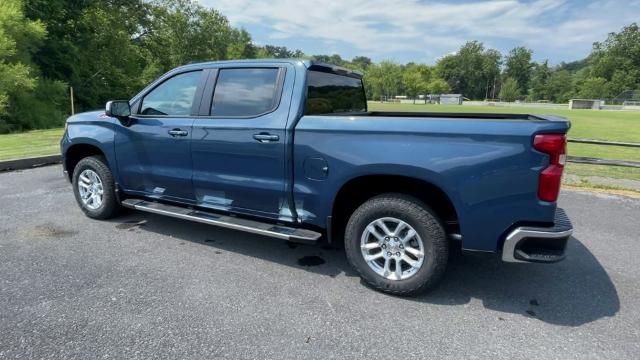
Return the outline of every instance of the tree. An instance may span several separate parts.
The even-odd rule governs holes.
[[[428,91],[432,94],[441,95],[439,94],[444,94],[449,92],[449,87],[448,83],[444,80],[439,78],[436,78],[431,81],[428,85]]]
[[[399,89],[401,84],[401,70],[398,64],[391,60],[384,60],[380,63],[381,79],[382,87],[384,91],[384,95],[388,97],[392,97],[398,94]]]
[[[640,89],[640,28],[635,22],[628,26],[624,27],[620,33],[610,33],[604,42],[598,42],[594,43],[592,53],[589,60],[590,68],[590,77],[597,77],[606,79],[609,82],[606,97],[613,97],[625,90],[636,89]]]
[[[402,78],[400,66],[391,60],[384,60],[378,64],[374,64],[370,66],[365,74],[365,86],[369,86],[370,98],[383,100],[383,98],[388,98],[398,94],[400,87]]]
[[[529,99],[534,101],[537,100],[550,100],[548,85],[549,81],[551,77],[551,70],[548,65],[548,60],[546,60],[540,64],[535,64],[532,71],[531,86],[529,92]]]
[[[356,56],[351,60],[351,64],[356,68],[363,71],[366,71],[368,67],[372,64],[372,60],[368,57],[362,56]]]
[[[245,29],[233,29],[232,27],[230,34],[230,42],[227,49],[227,59],[239,59],[256,58],[258,51],[257,47],[253,45],[252,41],[251,36]]]
[[[157,0],[151,8],[151,21],[147,36],[142,37],[142,46],[148,53],[149,60],[157,63],[162,73],[172,68],[192,62],[210,61],[227,59],[229,50],[237,51],[236,47],[232,46],[233,32],[227,18],[214,9],[207,8],[190,0]],[[250,38],[246,36],[236,37],[237,41],[250,42]]]
[[[508,77],[503,83],[499,95],[500,99],[505,101],[512,102],[519,98],[521,93],[520,92],[520,87],[518,83],[514,78]]]
[[[475,41],[471,41],[462,46],[456,54],[448,55],[440,59],[436,66],[436,72],[439,77],[447,81],[452,90],[470,98],[477,99],[481,99],[486,97],[489,89],[492,85],[500,72],[499,68],[501,56],[498,51],[491,49],[487,50],[481,42]]]
[[[32,19],[39,19],[47,26],[48,36],[33,58],[42,73],[53,79],[67,83],[75,89],[77,110],[82,111],[104,106],[104,102],[113,98],[125,98],[130,97],[143,87],[147,79],[160,72],[156,71],[148,77],[144,77],[145,61],[140,46],[141,39],[148,34],[150,3],[124,0],[102,0],[88,1],[66,0],[26,0],[26,15]]]
[[[502,54],[501,56],[500,52],[494,49],[489,49],[485,51],[483,58],[483,68],[482,72],[484,75],[484,79],[486,86],[485,94],[484,99],[491,98],[495,97],[496,82],[499,78],[500,74],[500,69]]]
[[[595,77],[586,79],[580,86],[579,91],[579,97],[587,99],[603,99],[608,90],[607,87],[607,80],[603,78],[599,77]]]
[[[332,55],[313,55],[311,58],[314,60],[326,63],[335,65],[342,66],[346,65],[348,63],[346,60],[342,59],[340,55],[334,54]]]
[[[4,132],[34,128],[37,124],[36,119],[21,116],[21,109],[27,110],[33,108],[35,96],[44,94],[48,89],[39,85],[46,85],[37,76],[37,70],[32,63],[32,56],[46,35],[46,31],[42,22],[25,19],[23,4],[21,0],[3,0],[0,9],[0,132]],[[53,112],[48,116],[52,117],[57,115]],[[50,105],[44,110],[50,110]]]
[[[428,66],[423,64],[411,64],[406,66],[403,72],[403,84],[405,93],[413,99],[414,103],[418,95],[428,92],[428,85],[430,78],[430,70]]]
[[[573,80],[571,74],[566,70],[558,70],[553,72],[549,80],[548,89],[549,99],[554,102],[561,103],[565,103],[575,95]]]
[[[528,92],[532,70],[535,65],[531,62],[532,50],[522,47],[516,47],[509,52],[505,59],[505,70],[504,75],[505,77],[514,79],[519,85],[520,93],[526,94]]]
[[[259,49],[258,58],[297,58],[304,57],[304,54],[299,50],[291,51],[287,47],[281,46],[265,45],[264,47]]]

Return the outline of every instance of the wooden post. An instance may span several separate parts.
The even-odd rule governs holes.
[[[71,111],[71,115],[75,115],[74,102],[74,98],[73,87],[70,87],[70,99]]]

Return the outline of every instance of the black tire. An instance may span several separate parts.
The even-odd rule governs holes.
[[[428,206],[416,198],[402,194],[386,193],[369,199],[356,209],[350,218],[346,228],[345,239],[345,249],[348,260],[366,283],[375,289],[390,294],[401,296],[411,296],[433,288],[441,278],[445,271],[448,258],[448,244],[443,227],[439,219]],[[403,280],[388,279],[377,273],[368,265],[363,256],[361,249],[361,237],[367,227],[372,221],[386,217],[392,217],[403,221],[410,225],[415,230],[422,240],[424,249],[424,258],[422,266],[411,276]]]
[[[79,161],[73,171],[72,181],[74,194],[77,202],[81,209],[88,217],[96,219],[108,219],[114,217],[120,212],[121,208],[115,193],[116,187],[113,176],[107,164],[106,159],[102,156],[90,156]],[[82,201],[79,188],[79,178],[81,173],[88,169],[94,171],[98,176],[102,182],[103,196],[101,205],[95,209],[91,209]]]

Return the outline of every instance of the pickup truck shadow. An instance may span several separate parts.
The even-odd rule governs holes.
[[[620,304],[616,289],[605,270],[589,250],[573,237],[569,242],[568,259],[556,264],[509,264],[501,262],[496,255],[469,253],[456,250],[451,251],[448,269],[441,283],[432,292],[412,298],[397,298],[397,301],[416,301],[433,304],[454,306],[467,304],[474,298],[482,301],[484,307],[494,311],[531,317],[547,323],[565,326],[578,326],[601,318],[615,315],[619,310]],[[225,251],[253,257],[301,269],[324,276],[336,277],[342,274],[349,277],[358,277],[351,268],[341,250],[295,244],[269,238],[151,214],[133,214],[116,220],[119,230],[139,226],[141,218],[147,220],[140,229],[212,247],[219,251]]]
[[[506,313],[522,314],[552,324],[566,326],[578,326],[605,317],[613,316],[620,310],[620,303],[616,289],[606,271],[590,251],[577,238],[571,238],[568,244],[568,254],[566,259],[556,264],[522,264],[504,263],[496,256],[468,253],[463,253],[459,250],[451,253],[449,266],[440,286],[430,293],[419,298],[420,301],[436,304],[451,305],[467,304],[472,298],[481,299],[485,308]]]

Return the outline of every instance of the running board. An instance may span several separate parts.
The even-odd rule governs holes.
[[[126,207],[142,211],[183,219],[217,226],[266,236],[302,243],[315,244],[321,236],[320,233],[309,230],[278,225],[224,215],[207,212],[176,206],[136,199],[125,199],[121,204]]]

